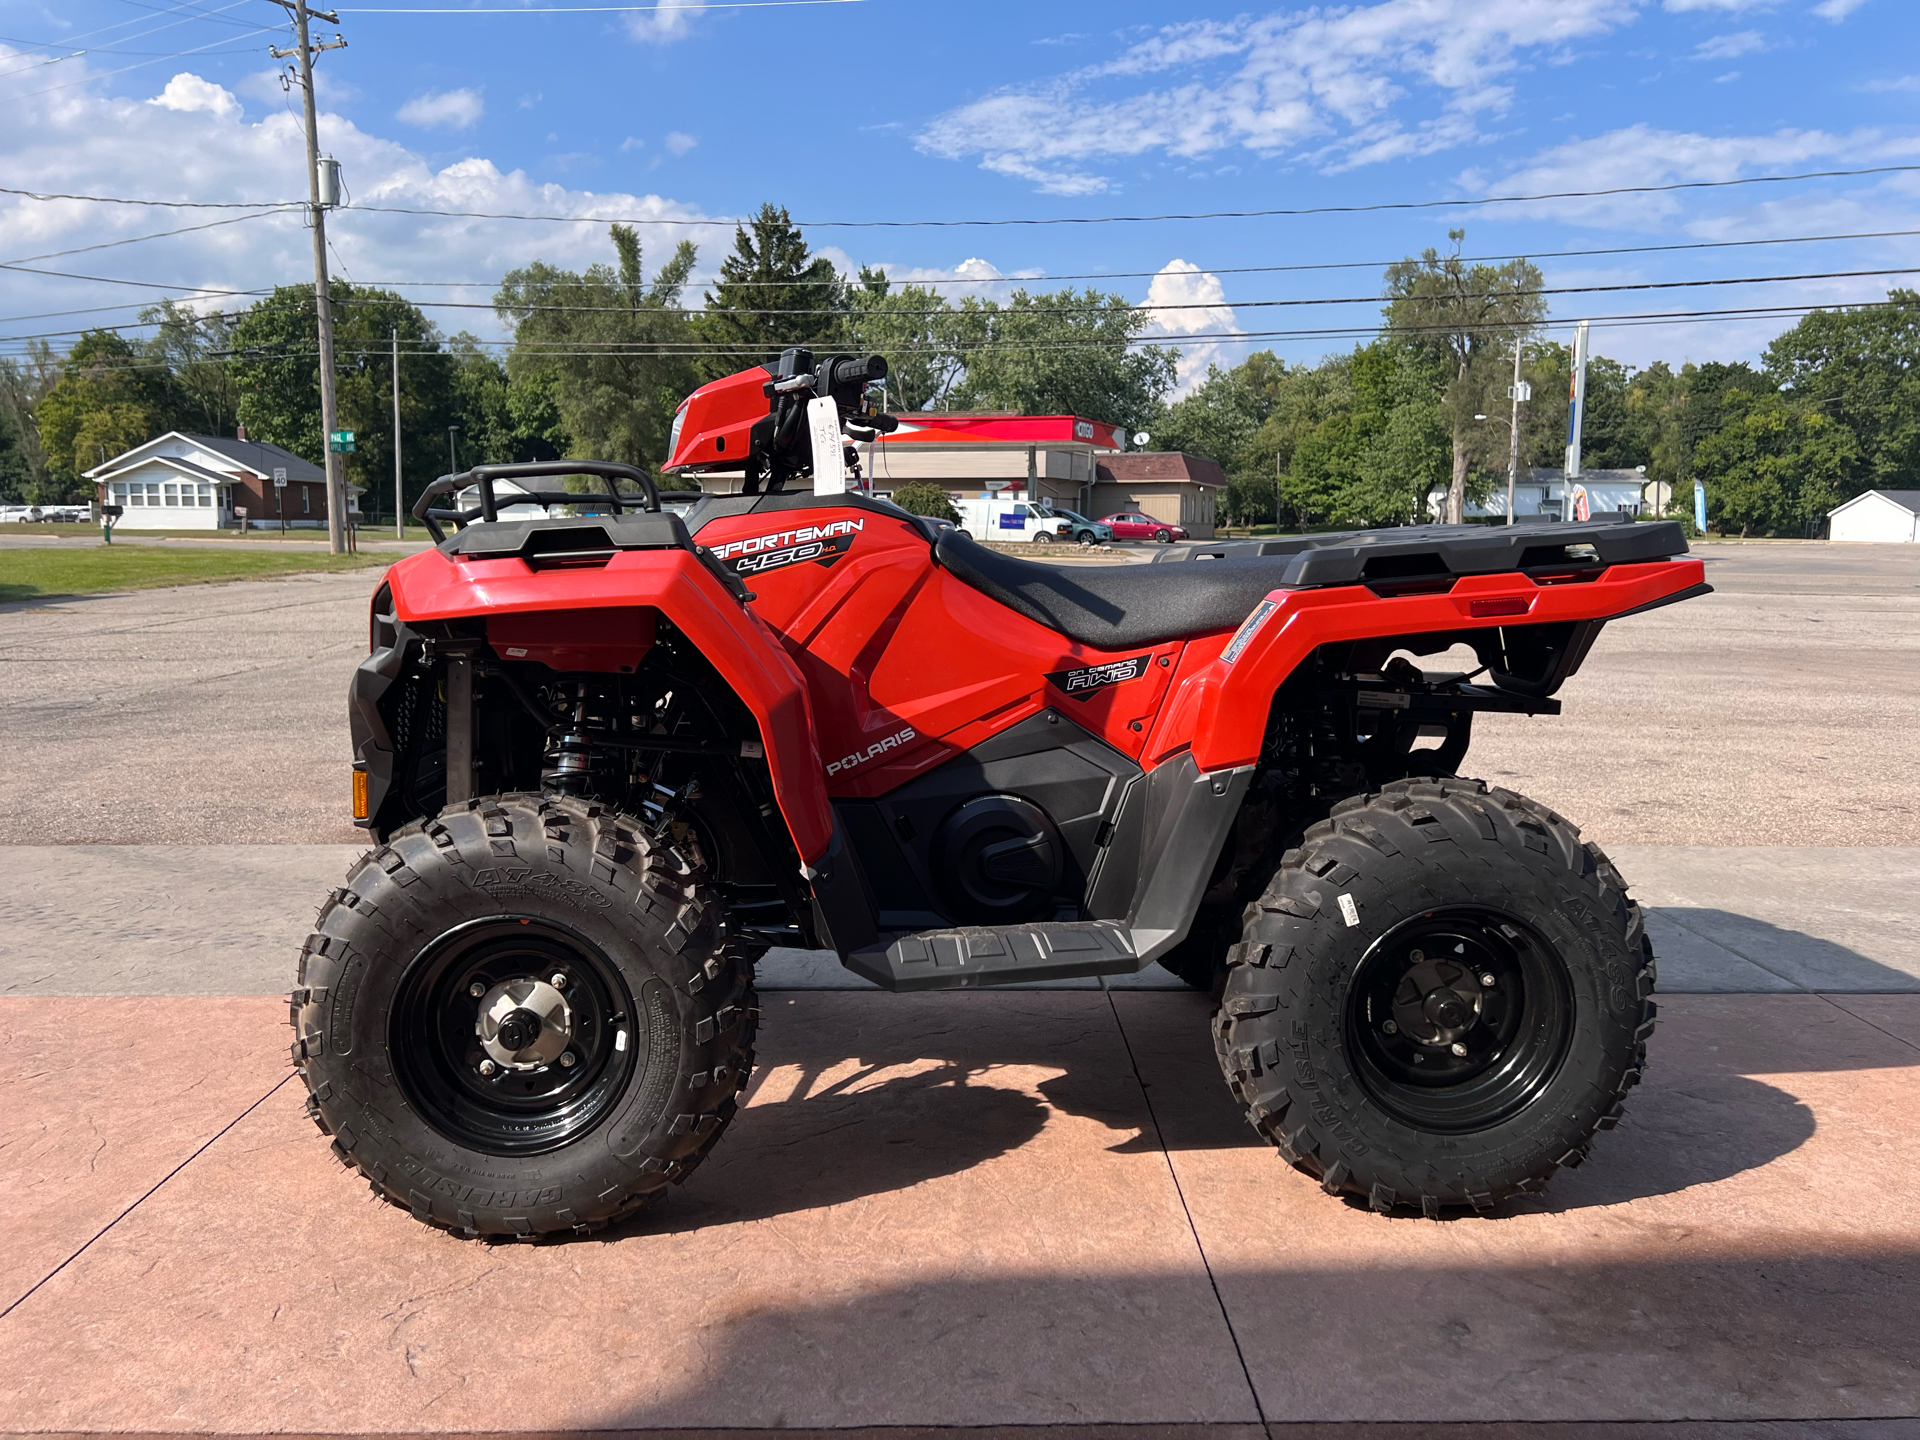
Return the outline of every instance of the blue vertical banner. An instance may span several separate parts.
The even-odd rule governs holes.
[[[1698,530],[1704,534],[1707,526],[1706,509],[1706,497],[1704,483],[1696,479],[1694,483],[1694,507],[1695,523]]]

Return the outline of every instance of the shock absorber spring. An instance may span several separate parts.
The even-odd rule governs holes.
[[[576,698],[569,719],[550,730],[541,781],[543,789],[563,794],[582,796],[589,792],[594,750],[587,726],[587,687],[585,682],[577,682]]]

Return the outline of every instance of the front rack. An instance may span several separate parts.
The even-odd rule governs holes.
[[[637,467],[617,462],[571,459],[548,461],[503,463],[477,466],[466,472],[441,476],[427,487],[411,512],[413,518],[425,524],[437,544],[447,539],[440,522],[449,520],[459,531],[476,522],[497,522],[499,507],[493,488],[495,481],[587,475],[603,479],[607,493],[525,490],[507,500],[510,505],[525,504],[550,505],[610,504],[615,515],[633,508],[659,514],[661,508],[657,488],[651,476]],[[458,493],[469,486],[478,486],[480,502],[478,509],[438,508],[431,504],[439,496]],[[636,496],[619,494],[618,483],[621,479],[637,485],[644,491],[644,503]]]

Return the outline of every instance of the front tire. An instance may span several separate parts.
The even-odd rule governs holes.
[[[1397,781],[1376,795],[1344,801],[1288,851],[1233,946],[1214,1032],[1219,1063],[1252,1124],[1328,1192],[1363,1196],[1376,1211],[1411,1205],[1432,1217],[1453,1206],[1487,1210],[1502,1200],[1539,1191],[1558,1168],[1582,1162],[1595,1132],[1617,1124],[1626,1091],[1639,1081],[1654,1020],[1654,964],[1640,912],[1606,857],[1552,810],[1471,779]]]
[[[1156,543],[1163,545],[1170,544],[1172,537],[1170,531],[1164,528],[1155,530],[1153,538]]]
[[[1050,545],[1054,538],[1052,534],[1044,531],[1034,532],[1031,538],[1033,543],[1040,545]]]
[[[731,1118],[752,1066],[757,1013],[750,964],[728,938],[705,873],[630,818],[577,798],[523,794],[470,800],[403,829],[358,863],[326,904],[302,953],[293,1004],[294,1060],[309,1088],[308,1114],[378,1194],[425,1222],[471,1237],[589,1233],[631,1213],[698,1165]]]

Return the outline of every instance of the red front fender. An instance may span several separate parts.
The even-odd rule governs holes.
[[[801,861],[811,864],[825,854],[834,831],[811,711],[802,676],[774,632],[730,595],[693,555],[683,550],[618,551],[603,568],[533,572],[518,558],[458,562],[434,549],[396,563],[387,575],[398,619],[407,624],[517,614],[641,608],[655,611],[682,631],[728,681],[758,722],[776,798]]]

